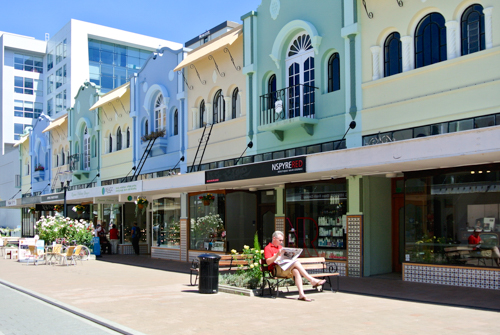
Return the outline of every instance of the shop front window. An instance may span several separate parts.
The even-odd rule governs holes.
[[[176,249],[180,249],[180,198],[163,198],[159,199],[153,200],[152,208],[153,212],[153,246],[163,247]]]
[[[308,184],[291,187],[286,190],[285,246],[303,248],[302,257],[323,257],[334,260],[346,260],[347,255],[346,250],[347,244],[346,227],[347,193],[345,178],[333,182]]]
[[[190,195],[190,250],[207,250],[221,252],[226,252],[227,248],[226,238],[225,217],[225,193],[201,193],[203,194]]]
[[[122,205],[118,204],[103,204],[103,215],[101,224],[105,229],[107,233],[111,229],[113,224],[115,224],[119,232],[119,237],[120,243],[122,243],[121,239],[122,231],[122,218],[121,213],[122,209]]]
[[[405,205],[404,209],[405,227],[405,250],[404,261],[421,263],[489,267],[498,266],[500,257],[499,248],[500,224],[499,220],[500,208],[500,164],[484,166],[477,166],[465,168],[405,174]]]

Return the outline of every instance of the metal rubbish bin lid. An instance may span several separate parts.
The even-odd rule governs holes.
[[[215,260],[219,260],[222,258],[218,255],[216,254],[212,254],[206,253],[208,254],[202,254],[198,256],[200,262],[204,260],[213,262]]]

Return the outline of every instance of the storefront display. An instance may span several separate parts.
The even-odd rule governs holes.
[[[286,225],[287,246],[304,248],[303,255],[307,257],[319,256],[334,260],[346,260],[346,221],[347,199],[346,183],[345,179],[328,182],[323,182],[286,187]]]
[[[153,245],[155,246],[176,249],[180,249],[180,243],[181,239],[180,232],[180,210],[181,212],[180,198],[162,198],[153,200],[152,208],[153,214]]]
[[[227,250],[226,241],[225,214],[225,194],[221,192],[217,193],[205,193],[190,195],[189,199],[190,203],[190,250],[202,250],[224,252]]]
[[[500,254],[498,250],[500,231],[500,164],[479,166],[463,168],[405,173],[405,262],[488,267],[498,266]]]

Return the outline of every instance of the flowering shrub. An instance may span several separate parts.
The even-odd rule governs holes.
[[[90,246],[94,231],[93,226],[88,222],[82,219],[78,220],[69,218],[65,218],[61,216],[46,216],[48,217],[41,216],[40,220],[36,221],[35,228],[40,239],[44,240],[46,244],[52,244],[57,238],[63,238],[69,241],[75,240],[77,244],[80,244]]]
[[[239,270],[238,268],[237,274],[241,275],[248,278],[247,282],[250,288],[256,288],[260,285],[262,277],[262,271],[260,263],[261,259],[264,259],[264,250],[262,250],[258,241],[258,236],[259,235],[255,234],[254,239],[254,248],[250,248],[249,246],[245,245],[241,254],[247,256],[247,260],[248,266],[239,265]],[[231,252],[234,255],[238,255],[236,250],[232,249]]]
[[[216,233],[224,231],[224,224],[219,214],[214,214],[208,213],[210,214],[202,217],[198,217],[197,220],[191,219],[191,229],[193,233],[195,238],[208,238],[212,235]]]
[[[44,171],[44,168],[41,164],[37,164],[39,165],[35,167],[35,171]]]

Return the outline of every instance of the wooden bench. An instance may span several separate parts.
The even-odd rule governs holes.
[[[221,259],[219,261],[219,272],[225,272],[234,271],[242,269],[243,270],[248,268],[248,255],[220,255]],[[190,282],[191,286],[195,286],[197,282],[199,273],[200,264],[198,258],[194,258],[191,265],[190,272]],[[192,279],[193,275],[195,275],[194,285]]]
[[[332,262],[326,262],[325,257],[312,257],[308,258],[300,258],[298,259],[304,268],[312,277],[320,279],[326,279],[330,286],[331,291],[335,293],[339,291],[339,275],[337,265]],[[276,276],[275,271],[269,271],[268,266],[264,259],[261,262],[263,274],[263,280],[261,290],[261,295],[264,296],[264,291],[267,285],[271,293],[275,298],[279,295],[279,286],[284,283],[287,278]],[[334,291],[331,279],[331,277],[336,277],[337,280],[336,285],[336,291]],[[276,291],[275,295],[273,295],[272,291]],[[323,284],[320,289],[323,290]]]

